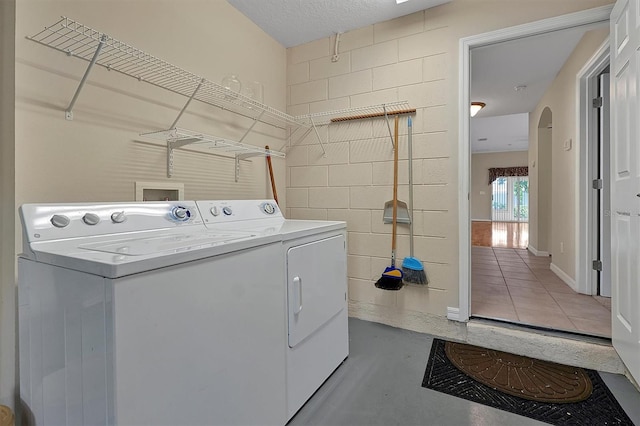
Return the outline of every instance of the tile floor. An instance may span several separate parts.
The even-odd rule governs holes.
[[[421,387],[422,380],[433,340],[433,336],[353,318],[349,318],[350,348],[349,357],[319,389],[288,424],[288,426],[341,426],[352,425],[375,426],[404,425],[463,426],[467,425],[518,426],[546,425],[544,423]],[[622,375],[599,373],[608,387],[635,424],[640,425],[640,392]]]
[[[486,247],[473,246],[472,251],[472,304],[471,311],[473,316],[504,320],[566,331],[582,333],[611,338],[611,311],[609,298],[593,297],[576,293],[555,274],[550,269],[551,257],[536,257],[525,249]]]

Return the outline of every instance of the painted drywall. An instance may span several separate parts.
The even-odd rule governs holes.
[[[527,166],[528,160],[528,151],[513,151],[515,152],[487,153],[472,154],[471,159],[471,197],[470,204],[472,220],[491,220],[492,185],[488,184],[489,174],[488,168],[513,167]]]
[[[21,248],[20,225],[12,214],[19,205],[30,202],[130,201],[134,199],[136,181],[166,182],[166,144],[139,136],[143,132],[167,129],[188,99],[99,67],[94,68],[75,105],[73,121],[67,121],[64,114],[88,63],[25,39],[57,21],[63,15],[210,80],[220,82],[225,75],[236,74],[243,82],[258,81],[264,85],[264,102],[280,110],[286,108],[286,50],[225,1],[186,0],[135,0],[111,1],[52,0],[17,3],[15,43],[15,202],[12,194],[13,186],[2,193],[2,206],[10,211],[3,217],[3,295],[15,295],[13,269],[4,267],[12,264]],[[184,183],[186,199],[260,198],[271,195],[264,157],[241,162],[239,183],[234,182],[234,159],[229,154],[178,152],[175,159],[175,175],[169,181]],[[252,121],[193,101],[177,125],[187,129],[238,140]],[[2,322],[2,396],[14,388],[12,359],[15,353],[13,323]],[[284,131],[258,125],[244,142],[258,146],[282,147],[286,136]],[[286,201],[284,159],[273,159],[282,204]],[[14,121],[3,109],[3,143],[8,143],[6,152],[11,155],[14,139],[4,121]],[[12,300],[2,305],[2,318],[14,319],[15,309]],[[10,169],[3,168],[3,188],[9,181]],[[6,218],[11,218],[10,230],[4,229]],[[9,28],[3,20],[2,33]]]
[[[14,408],[15,358],[15,324],[15,308],[16,304],[15,281],[15,258],[14,243],[16,211],[14,207],[15,189],[14,144],[14,56],[15,0],[2,0],[0,4],[0,73],[0,225],[0,403]]]
[[[291,148],[287,158],[287,181],[288,215],[298,218],[341,219],[348,221],[348,262],[350,315],[416,330],[433,332],[433,317],[446,318],[448,307],[458,307],[458,151],[458,61],[459,38],[612,3],[610,0],[557,2],[508,0],[485,2],[457,0],[449,4],[341,34],[339,50],[341,59],[332,63],[334,38],[327,38],[288,49],[288,111],[294,115],[405,100],[418,110],[414,120],[415,242],[415,257],[423,260],[431,281],[429,286],[407,286],[397,293],[376,289],[374,283],[390,262],[391,226],[382,222],[384,202],[392,197],[392,152],[385,124],[380,121],[343,123],[320,131],[327,140],[325,157],[315,138],[309,137]],[[400,199],[406,201],[408,195],[407,178],[406,122],[404,118],[400,130]],[[409,254],[409,241],[406,228],[401,226],[398,241],[398,261]]]
[[[552,165],[551,175],[552,197],[551,201],[552,209],[551,227],[540,226],[537,229],[539,243],[542,235],[546,235],[548,240],[548,250],[552,255],[552,262],[562,278],[573,286],[576,275],[575,253],[576,177],[577,155],[576,143],[580,143],[577,139],[576,111],[577,93],[576,74],[593,55],[609,34],[608,27],[587,32],[583,37],[536,108],[530,115],[530,151],[534,157],[549,156],[538,146],[539,134],[538,124],[544,109],[548,107],[551,111],[553,119],[551,137],[551,151]],[[533,188],[542,188],[540,175],[543,170],[539,170],[538,183]],[[565,149],[565,144],[570,144],[570,149]]]
[[[553,211],[553,171],[552,146],[553,142],[552,138],[553,132],[552,128],[545,127],[538,129],[538,185],[540,189],[538,193],[538,204],[537,208],[539,221],[539,243],[537,247],[537,251],[552,254],[550,244],[552,231]]]

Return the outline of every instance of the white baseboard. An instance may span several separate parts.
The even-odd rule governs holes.
[[[447,318],[450,320],[456,321],[460,321],[460,315],[459,308],[451,307],[447,307]]]
[[[575,291],[578,292],[578,291],[575,280],[573,279],[561,269],[556,265],[553,263],[551,263],[550,266],[551,271],[555,273],[558,277],[568,285]]]
[[[530,245],[527,248],[528,250],[536,256],[547,257],[549,256],[549,253],[546,251],[540,251],[538,250],[534,247]]]

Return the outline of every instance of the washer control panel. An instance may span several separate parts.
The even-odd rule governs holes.
[[[150,230],[189,225],[202,225],[202,220],[195,202],[191,201],[169,202],[120,203],[106,204],[101,203],[47,204],[26,204],[20,207],[20,214],[28,241],[44,241],[48,240]]]

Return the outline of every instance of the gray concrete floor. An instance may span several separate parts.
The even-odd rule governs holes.
[[[493,426],[508,425],[545,425],[537,421],[420,387],[423,377],[433,338],[429,335],[391,327],[385,325],[349,318],[350,354],[347,359],[301,409],[288,425],[455,425],[489,425]],[[634,423],[640,426],[640,394],[624,376],[601,373],[604,380]]]

